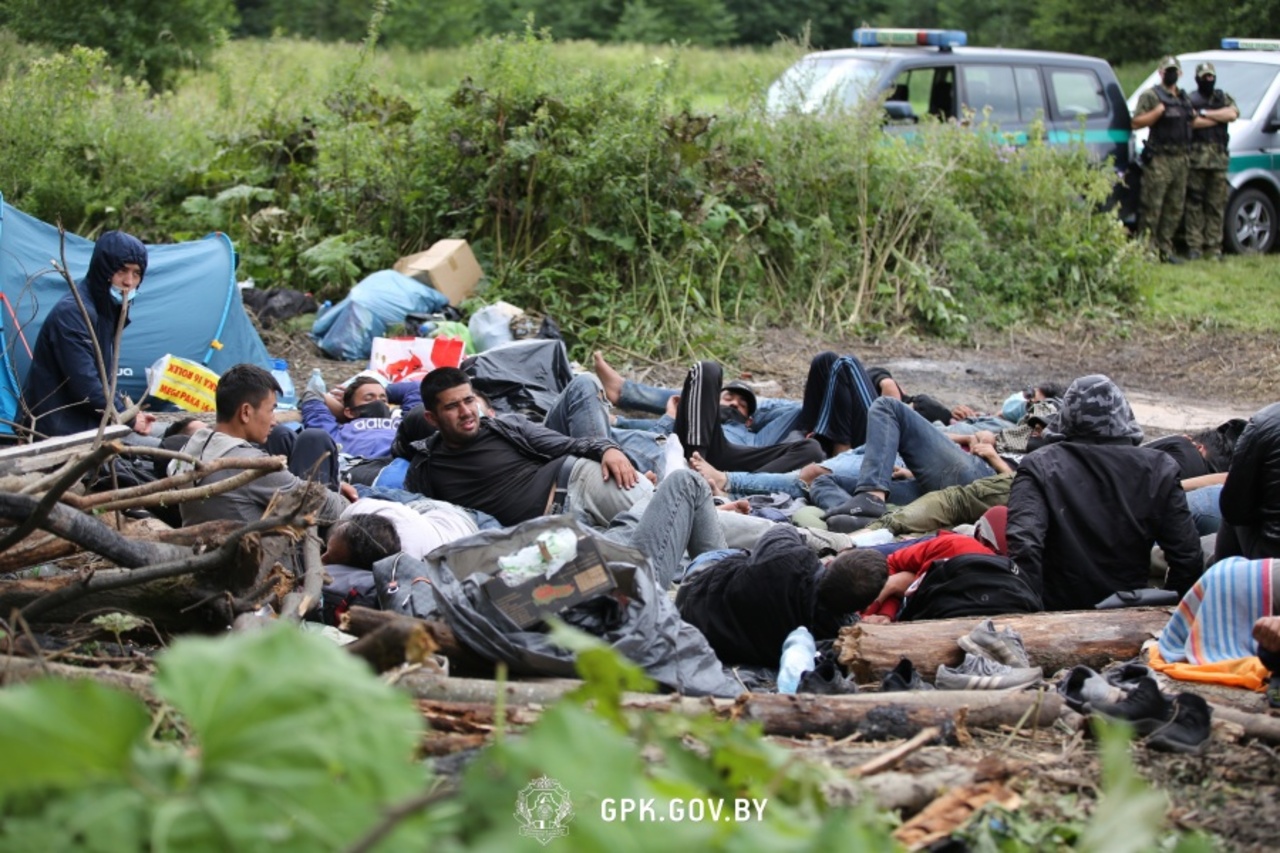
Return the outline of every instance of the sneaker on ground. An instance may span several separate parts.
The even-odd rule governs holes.
[[[980,655],[967,654],[961,666],[954,668],[942,665],[937,668],[936,685],[938,689],[953,690],[994,690],[1023,687],[1036,683],[1044,677],[1041,667],[1013,668]]]
[[[1154,678],[1144,677],[1138,681],[1137,685],[1117,702],[1099,702],[1090,704],[1092,711],[1109,718],[1127,721],[1132,723],[1137,734],[1147,736],[1171,720],[1173,715],[1173,706],[1169,699],[1160,692]]]
[[[1143,678],[1154,678],[1154,671],[1148,666],[1144,664],[1131,662],[1114,669],[1109,669],[1102,674],[1109,683],[1126,691],[1134,689]]]
[[[834,658],[824,656],[813,669],[802,674],[796,691],[798,694],[841,695],[858,693],[859,689],[855,681],[844,675]]]
[[[884,677],[881,684],[880,692],[899,692],[921,690],[935,690],[934,686],[925,681],[908,658],[903,657],[895,668]]]
[[[1180,693],[1172,699],[1173,714],[1170,721],[1150,733],[1146,741],[1149,747],[1162,751],[1185,753],[1198,753],[1211,736],[1211,709],[1204,697],[1189,693]]]
[[[969,635],[959,638],[957,642],[964,651],[971,654],[987,657],[997,662],[1016,668],[1025,668],[1030,666],[1030,661],[1020,636],[1009,627],[997,632],[991,619],[981,622]]]
[[[882,499],[867,492],[860,492],[842,504],[826,512],[826,518],[839,515],[848,515],[861,516],[876,519],[887,513],[885,503]]]
[[[1083,714],[1089,714],[1096,703],[1113,704],[1125,697],[1123,691],[1106,680],[1097,672],[1086,666],[1075,666],[1058,685],[1057,689],[1071,709]]]

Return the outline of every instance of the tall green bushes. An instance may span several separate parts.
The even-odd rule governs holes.
[[[100,54],[78,51],[39,65],[0,88],[0,123],[23,129],[0,150],[0,189],[18,206],[85,231],[108,225],[134,228],[152,239],[194,236],[214,228],[229,232],[241,251],[240,275],[338,297],[360,277],[446,236],[468,238],[490,274],[487,298],[501,297],[554,315],[579,346],[610,342],[641,351],[687,355],[732,343],[725,330],[765,322],[800,322],[842,331],[908,323],[933,333],[961,335],[970,324],[1122,303],[1132,298],[1137,254],[1114,218],[1101,210],[1113,177],[1072,147],[1006,146],[995,128],[924,124],[907,137],[885,133],[876,110],[833,118],[769,117],[744,97],[715,117],[695,108],[681,52],[639,56],[620,74],[582,45],[561,46],[530,32],[521,38],[486,40],[458,59],[446,96],[432,80],[415,88],[378,53],[304,74],[279,65],[280,51],[312,55],[316,46],[282,41],[233,46],[247,63],[162,98],[147,99],[137,85],[110,83]],[[725,53],[723,62],[750,68],[743,54]],[[786,58],[769,55],[754,67],[778,67]],[[744,86],[759,93],[768,75]]]

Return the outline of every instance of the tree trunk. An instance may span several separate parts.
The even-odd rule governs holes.
[[[361,638],[387,625],[393,624],[402,626],[406,629],[411,626],[423,626],[430,640],[435,646],[434,651],[449,659],[451,675],[485,678],[494,675],[494,665],[459,642],[451,628],[445,622],[418,619],[407,615],[357,606],[350,608],[341,618],[340,629]]]
[[[1078,664],[1100,669],[1111,662],[1137,657],[1143,643],[1164,627],[1172,610],[1165,608],[1133,608],[1102,611],[1053,612],[995,617],[996,629],[1011,628],[1021,636],[1032,665],[1042,667],[1047,675]],[[862,683],[879,681],[906,656],[923,677],[932,680],[939,665],[957,666],[963,661],[964,652],[955,642],[983,620],[977,617],[887,624],[859,623],[842,629],[836,643],[839,660]]]

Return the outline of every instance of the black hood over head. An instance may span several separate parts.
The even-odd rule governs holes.
[[[145,245],[135,237],[120,231],[109,231],[100,236],[95,244],[88,272],[82,282],[97,304],[102,305],[108,304],[112,277],[127,263],[137,264],[140,268],[141,278],[145,278],[148,257]]]

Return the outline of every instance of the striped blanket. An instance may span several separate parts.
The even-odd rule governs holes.
[[[1209,664],[1255,656],[1256,644],[1252,637],[1252,629],[1256,619],[1272,615],[1271,559],[1251,560],[1234,557],[1220,561],[1207,570],[1184,597],[1160,636],[1159,651],[1164,661],[1171,663]]]

